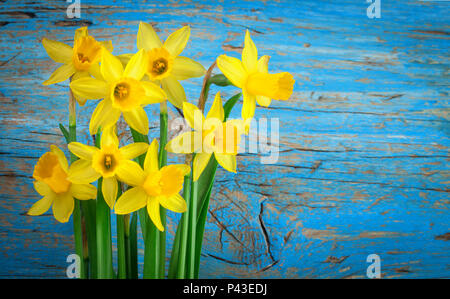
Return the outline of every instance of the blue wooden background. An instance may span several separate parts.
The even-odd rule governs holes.
[[[81,19],[66,19],[67,1],[6,1],[0,4],[0,277],[65,277],[66,257],[73,252],[72,223],[58,224],[49,212],[39,217],[26,216],[25,212],[39,197],[32,187],[32,169],[39,157],[54,143],[67,150],[57,126],[59,122],[67,123],[67,82],[48,87],[40,85],[57,66],[47,56],[40,42],[43,36],[72,44],[74,30],[81,25],[89,26],[90,33],[101,40],[113,40],[115,54],[134,52],[139,21],[151,22],[163,39],[182,25],[191,25],[191,38],[183,55],[192,57],[207,67],[221,54],[240,56],[246,28],[250,31],[261,55],[271,55],[270,72],[290,71],[296,80],[293,96],[288,102],[273,102],[269,109],[257,108],[256,117],[276,117],[280,119],[280,157],[275,165],[262,165],[258,154],[242,154],[238,159],[238,173],[234,175],[219,169],[213,191],[206,229],[200,276],[205,278],[365,278],[368,254],[378,254],[381,259],[381,271],[384,278],[450,278],[449,215],[449,77],[450,1],[381,1],[381,19],[369,19],[365,13],[369,4],[364,0],[318,1],[82,1]],[[79,110],[79,137],[88,143],[88,121],[96,103],[90,102]],[[201,78],[183,82],[189,100],[196,103],[201,85]],[[152,138],[158,135],[158,106],[147,106]],[[176,226],[176,216],[169,212],[169,244]],[[228,88],[223,92],[226,97],[233,95],[236,89]],[[231,115],[239,118],[241,102]],[[170,118],[177,117],[172,109]]]

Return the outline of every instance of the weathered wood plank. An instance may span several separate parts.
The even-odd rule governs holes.
[[[67,123],[67,83],[46,87],[40,85],[57,66],[48,58],[40,42],[44,36],[72,44],[73,31],[80,25],[88,25],[91,34],[100,39],[112,39],[116,54],[136,51],[135,38],[140,20],[151,22],[163,37],[185,23],[192,27],[191,39],[183,55],[194,58],[208,67],[218,55],[225,53],[238,57],[242,48],[245,29],[249,29],[261,55],[271,55],[270,71],[291,71],[297,81],[291,101],[274,103],[267,109],[257,108],[256,117],[274,117],[280,120],[280,154],[278,163],[262,165],[257,154],[245,153],[238,158],[238,174],[232,174],[219,169],[209,212],[200,277],[309,277],[318,278],[365,277],[367,255],[375,253],[381,257],[383,277],[449,277],[450,258],[448,241],[449,223],[449,95],[449,5],[445,2],[401,1],[382,1],[382,19],[367,19],[365,1],[349,0],[339,2],[327,1],[237,1],[172,1],[137,2],[133,1],[82,1],[82,20],[74,21],[65,18],[66,3],[59,1],[4,1],[0,9],[0,189],[0,259],[2,266],[0,277],[65,277],[66,255],[73,252],[71,224],[57,224],[50,214],[39,217],[29,217],[24,214],[38,196],[33,190],[31,174],[38,157],[53,143],[65,148],[57,123]],[[82,141],[91,142],[87,132],[87,123],[96,103],[89,102],[79,112],[79,135]],[[201,78],[184,82],[188,99],[196,102],[201,84]],[[147,111],[150,119],[151,137],[158,137],[158,108],[148,106]],[[168,231],[174,234],[177,216],[171,214]],[[235,88],[225,88],[224,97],[233,95]],[[239,103],[231,117],[240,117]],[[180,158],[170,154],[172,162]]]

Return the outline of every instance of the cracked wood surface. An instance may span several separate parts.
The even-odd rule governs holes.
[[[72,224],[57,224],[49,212],[39,217],[26,216],[25,211],[39,198],[32,188],[32,169],[38,158],[54,143],[67,151],[57,123],[67,123],[67,82],[48,87],[40,85],[58,65],[47,57],[40,41],[45,37],[72,44],[74,30],[79,26],[88,25],[90,33],[100,40],[112,40],[115,54],[134,52],[139,20],[150,22],[163,38],[175,29],[187,24],[191,26],[191,38],[183,55],[194,58],[207,68],[222,53],[238,57],[242,49],[245,30],[249,29],[261,55],[271,55],[270,72],[290,71],[296,80],[293,97],[287,102],[274,101],[268,109],[257,107],[256,117],[275,117],[280,119],[279,158],[276,164],[260,164],[261,155],[244,153],[238,157],[238,174],[229,173],[219,168],[211,199],[206,227],[200,274],[204,278],[364,278],[368,264],[365,259],[372,253],[380,255],[382,276],[386,278],[450,278],[449,235],[449,98],[449,2],[382,1],[382,19],[367,19],[365,1],[208,1],[83,1],[80,20],[65,19],[65,1],[1,1],[0,12],[0,164],[0,265],[0,277],[65,277],[66,255],[73,253]],[[79,136],[81,141],[92,142],[88,135],[88,120],[96,104],[92,101],[78,110]],[[191,102],[196,103],[203,82],[200,78],[184,81],[186,93]],[[150,120],[150,138],[158,137],[158,105],[146,107]],[[177,216],[169,212],[169,246],[176,228]],[[228,98],[236,92],[236,88],[225,88],[222,96]],[[207,111],[218,88],[213,88],[206,106]],[[240,117],[241,101],[230,117]],[[181,161],[181,157],[169,155],[170,161]],[[177,112],[171,108],[169,118],[177,117]]]

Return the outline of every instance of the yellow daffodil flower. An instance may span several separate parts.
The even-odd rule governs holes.
[[[97,106],[92,115],[89,127],[91,135],[96,134],[99,128],[114,125],[118,120],[122,112],[126,122],[134,129],[142,134],[147,135],[149,130],[149,124],[147,115],[143,107],[148,104],[163,102],[166,98],[166,94],[161,88],[150,82],[144,81],[140,81],[144,75],[147,61],[147,56],[144,50],[141,50],[132,57],[124,69],[121,62],[109,52],[104,50],[101,59],[100,71],[102,79],[87,77],[72,81],[70,86],[74,94],[87,99],[103,99]]]
[[[181,214],[187,210],[187,206],[185,201],[179,193],[183,187],[184,176],[190,172],[190,167],[184,164],[177,164],[165,166],[160,169],[158,161],[158,142],[154,139],[147,151],[144,163],[144,168],[135,169],[133,174],[122,178],[126,184],[134,187],[126,191],[118,200],[115,206],[115,214],[129,214],[146,206],[149,215],[152,221],[160,231],[165,231],[161,222],[160,215],[160,205],[167,209]]]
[[[100,149],[96,147],[82,144],[78,142],[71,142],[68,146],[70,151],[81,159],[76,161],[70,166],[68,174],[68,179],[73,182],[82,183],[89,183],[103,177],[102,192],[106,203],[112,209],[116,201],[118,189],[118,179],[122,181],[129,177],[135,177],[137,172],[141,169],[137,163],[131,160],[147,152],[148,144],[144,143],[133,143],[120,148],[118,139],[114,132],[115,127],[111,126],[104,129],[102,133]]]
[[[243,95],[243,99],[242,118],[247,122],[253,118],[257,101],[259,105],[266,107],[271,103],[271,99],[282,100],[288,100],[292,93],[295,81],[290,73],[286,72],[271,74],[268,73],[268,68],[269,56],[262,56],[258,61],[258,56],[257,49],[251,38],[248,29],[246,32],[244,48],[242,52],[242,61],[236,58],[222,55],[217,58],[217,65],[226,77],[236,86],[242,89]]]
[[[186,99],[185,91],[179,81],[184,80],[189,78],[200,77],[205,74],[205,69],[202,65],[187,57],[179,56],[184,49],[188,41],[190,34],[190,26],[185,26],[171,34],[163,44],[149,23],[140,22],[137,38],[137,45],[138,49],[145,49],[147,56],[146,74],[150,80],[161,85],[163,89],[166,93],[170,102],[178,108],[182,108],[183,103]]]
[[[205,118],[200,110],[193,104],[186,102],[183,105],[183,110],[184,116],[188,124],[194,131],[180,134],[169,142],[166,146],[166,151],[177,153],[196,153],[193,162],[193,178],[196,182],[207,165],[213,153],[217,161],[222,167],[231,172],[236,172],[236,157],[241,136],[244,132],[244,124],[242,120],[229,120],[224,123],[224,111],[221,98],[218,92],[210,110]]]
[[[68,221],[74,209],[74,198],[81,200],[95,199],[97,191],[96,187],[87,183],[73,183],[68,180],[68,163],[64,154],[58,147],[51,145],[51,151],[46,153],[40,157],[34,169],[33,177],[36,181],[34,183],[34,188],[43,198],[34,204],[28,212],[28,215],[41,215],[46,212],[52,205],[53,214],[57,221],[64,223]]]
[[[98,42],[91,36],[88,33],[87,27],[83,27],[76,30],[74,40],[74,46],[73,48],[63,43],[45,38],[42,41],[44,47],[47,53],[55,62],[64,64],[54,71],[48,80],[44,81],[42,85],[48,85],[58,83],[66,80],[71,77],[74,80],[92,75],[95,76],[99,76],[99,63],[101,58],[102,48],[106,48],[110,53],[113,49],[111,41],[103,42]],[[80,105],[84,105],[87,100],[75,95],[75,97]]]

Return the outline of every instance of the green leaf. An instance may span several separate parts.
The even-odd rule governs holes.
[[[227,86],[234,85],[222,74],[218,74],[209,78],[209,83],[214,84],[218,86],[224,87]]]
[[[111,225],[110,218],[110,208],[106,203],[103,197],[102,190],[102,178],[99,178],[98,182],[96,216],[96,224],[97,246],[97,264],[98,278],[103,279],[109,278],[113,278],[112,255]]]
[[[169,265],[169,271],[168,278],[186,278],[186,272],[187,244],[186,244],[188,232],[188,212],[183,213],[179,222],[174,241],[174,245],[172,249],[171,257]],[[183,193],[183,197],[189,206],[191,192],[190,191],[191,182],[190,175],[184,177]]]
[[[128,273],[130,274],[127,276],[133,279],[137,279],[138,277],[138,263],[137,234],[137,226],[138,216],[136,212],[135,211],[132,215],[130,226],[130,232],[129,239],[127,245],[127,250],[129,253],[130,265]]]
[[[66,143],[69,143],[70,141],[69,135],[69,131],[60,123],[59,122],[59,127],[64,137],[65,137]]]

